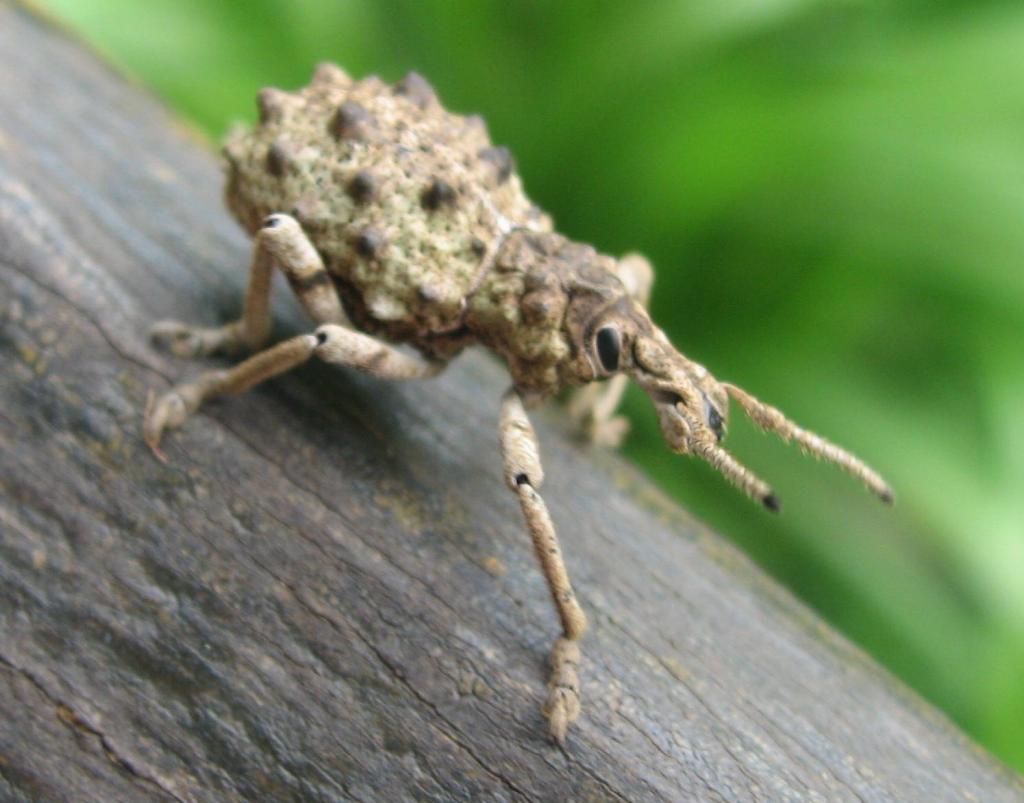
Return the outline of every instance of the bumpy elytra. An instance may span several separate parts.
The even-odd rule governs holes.
[[[165,321],[153,327],[156,343],[180,356],[260,351],[231,370],[208,372],[163,394],[146,408],[143,436],[159,457],[162,432],[182,424],[207,399],[241,391],[315,357],[389,379],[430,378],[467,345],[479,343],[491,348],[506,364],[513,384],[502,402],[499,431],[506,483],[517,496],[563,627],[551,653],[552,670],[545,709],[551,736],[561,744],[580,710],[579,643],[587,622],[570,584],[554,528],[539,490],[543,477],[537,441],[523,407],[545,400],[565,387],[578,387],[569,409],[591,440],[615,444],[627,427],[613,412],[629,378],[639,383],[653,401],[665,439],[674,452],[697,454],[770,511],[781,508],[777,495],[722,447],[730,399],[735,400],[756,424],[847,470],[887,502],[893,495],[881,477],[850,453],[803,429],[735,385],[717,381],[704,367],[676,351],[648,316],[646,306],[653,275],[647,260],[635,254],[616,259],[554,232],[550,218],[526,198],[508,148],[494,146],[481,118],[446,112],[428,81],[413,72],[392,87],[374,76],[356,82],[333,64],[320,65],[308,87],[292,93],[266,88],[258,94],[259,124],[231,136],[225,147],[228,206],[255,240],[250,279],[241,319],[212,329]],[[270,272],[281,268],[317,329],[268,348]],[[417,355],[390,344],[407,344]]]

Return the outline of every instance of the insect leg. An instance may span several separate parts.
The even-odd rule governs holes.
[[[604,383],[592,383],[574,391],[568,406],[570,416],[588,441],[600,445],[614,447],[620,445],[629,429],[629,421],[623,416],[616,416],[615,412],[628,385],[629,379],[625,375],[617,374]],[[643,306],[648,306],[653,278],[653,271],[647,259],[638,254],[627,254],[616,263],[615,273],[622,282],[631,298]]]
[[[446,366],[444,362],[428,360],[417,355],[401,351],[367,334],[339,325],[328,324],[317,328],[315,335],[317,341],[316,356],[328,363],[350,366],[380,378],[394,380],[424,379],[436,375]]]
[[[615,448],[621,444],[629,430],[629,421],[623,416],[614,414],[628,385],[629,378],[622,374],[617,374],[603,383],[593,382],[574,391],[569,401],[568,410],[570,417],[579,429],[584,439],[593,444]]]
[[[251,357],[230,369],[206,371],[193,380],[179,385],[147,404],[143,425],[144,440],[158,457],[165,459],[158,446],[164,429],[178,427],[206,401],[214,397],[240,393],[263,381],[305,363],[313,354],[319,341],[315,335],[302,335],[282,342]]]
[[[272,268],[276,264],[281,268],[299,299],[313,320],[318,323],[348,323],[337,294],[318,253],[295,219],[285,214],[276,214],[268,217],[254,239],[250,276],[241,319],[219,327],[194,326],[174,321],[161,321],[154,325],[151,334],[156,345],[180,357],[201,357],[216,353],[234,353],[258,350],[269,337],[271,321],[269,306]]]
[[[430,377],[444,368],[444,363],[428,361],[420,357],[402,352],[372,337],[336,324],[328,324],[318,328],[314,334],[301,335],[282,342],[247,359],[230,369],[206,371],[194,380],[177,386],[148,405],[144,418],[143,431],[145,442],[160,458],[159,441],[165,429],[178,427],[206,401],[219,396],[242,393],[263,381],[300,365],[315,356],[329,363],[348,365],[382,378],[393,379],[413,379]]]
[[[569,724],[577,718],[580,710],[580,696],[577,669],[581,658],[578,642],[586,627],[586,618],[576,598],[569,580],[556,533],[545,503],[538,490],[543,480],[536,435],[527,417],[519,394],[512,388],[503,399],[499,428],[505,478],[508,485],[518,496],[535,551],[546,579],[562,624],[562,636],[557,639],[551,654],[552,669],[544,712],[549,721],[549,733],[556,742],[563,744]]]
[[[654,276],[652,267],[646,258],[639,254],[629,253],[620,258],[616,264],[615,273],[625,286],[629,296],[646,308],[649,303]]]

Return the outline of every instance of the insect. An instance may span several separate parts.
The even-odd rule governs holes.
[[[722,447],[730,398],[761,428],[847,470],[888,503],[893,495],[881,477],[853,455],[797,425],[735,385],[716,380],[704,367],[676,351],[645,310],[653,275],[647,260],[633,254],[616,260],[554,232],[550,218],[527,200],[508,149],[492,145],[482,118],[446,112],[427,80],[412,72],[394,86],[372,76],[356,82],[334,65],[322,64],[308,86],[292,94],[268,88],[258,94],[259,122],[252,130],[233,133],[225,146],[227,204],[255,242],[241,319],[213,329],[165,321],[153,327],[154,343],[180,357],[256,352],[231,369],[207,371],[149,403],[142,426],[145,440],[159,457],[161,436],[215,397],[238,393],[314,358],[392,380],[432,378],[467,345],[483,343],[503,359],[512,381],[500,407],[499,436],[505,481],[518,500],[562,625],[553,647],[545,713],[551,738],[561,744],[580,710],[579,643],[587,622],[570,583],[554,527],[540,492],[543,476],[537,439],[525,411],[566,387],[579,387],[569,409],[593,440],[615,444],[626,428],[613,411],[629,379],[636,381],[652,400],[668,447],[706,460],[746,494],[776,512],[781,504],[770,488]],[[276,265],[317,327],[264,350],[270,331],[270,279]]]

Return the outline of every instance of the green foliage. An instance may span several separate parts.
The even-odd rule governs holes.
[[[733,417],[730,448],[775,485],[787,506],[782,518],[768,517],[700,465],[664,450],[647,400],[637,393],[627,400],[635,425],[627,451],[685,503],[739,543],[806,600],[1005,759],[1024,767],[1024,372],[1024,7],[1009,3],[706,0],[691,2],[417,2],[413,0],[174,1],[48,0],[53,11],[217,138],[234,119],[252,119],[254,90],[263,85],[301,86],[318,60],[333,59],[355,74],[377,72],[393,80],[412,67],[429,76],[449,108],[484,112],[496,141],[512,145],[531,196],[552,212],[564,232],[613,253],[641,249],[659,268],[652,311],[682,350],[867,458],[892,481],[899,504],[886,511],[838,472],[817,466]]]

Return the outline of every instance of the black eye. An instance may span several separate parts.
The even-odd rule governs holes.
[[[620,337],[618,329],[612,326],[607,326],[597,331],[596,346],[599,361],[606,372],[615,372],[618,368],[620,353]]]
[[[724,422],[722,416],[705,395],[704,400],[705,412],[708,424],[714,433],[718,441],[722,440],[724,436]]]

